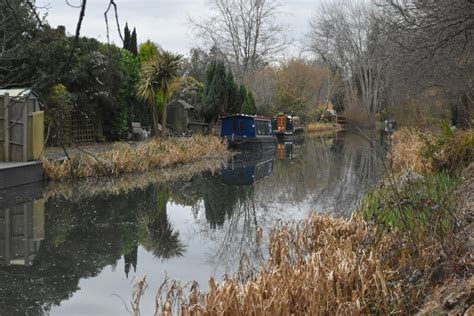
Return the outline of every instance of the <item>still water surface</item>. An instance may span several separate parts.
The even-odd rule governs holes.
[[[261,226],[266,241],[270,229],[279,220],[303,219],[312,211],[347,217],[356,208],[367,190],[382,178],[383,168],[380,158],[386,149],[383,137],[376,137],[371,143],[362,137],[352,134],[340,134],[327,137],[307,137],[302,144],[279,144],[276,152],[237,156],[230,161],[227,168],[217,173],[194,176],[191,180],[169,183],[156,183],[119,190],[109,187],[96,188],[84,186],[72,189],[70,194],[50,194],[50,188],[34,185],[0,193],[0,315],[81,315],[129,315],[134,278],[147,276],[148,287],[142,300],[141,309],[143,315],[153,315],[155,292],[166,276],[184,283],[195,279],[204,290],[211,275],[220,280],[226,274],[235,274],[243,253],[255,267],[266,256],[265,249],[256,242],[256,229]]]

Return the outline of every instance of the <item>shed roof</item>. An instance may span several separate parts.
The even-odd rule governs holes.
[[[176,99],[178,100],[174,100],[169,104],[172,105],[178,103],[184,107],[184,108],[190,110],[188,109],[192,109],[196,108],[192,105],[181,99]]]
[[[0,89],[0,96],[2,96],[8,93],[10,97],[28,97],[32,96],[38,98],[38,95],[34,92],[33,92],[31,88],[14,88],[12,89]]]

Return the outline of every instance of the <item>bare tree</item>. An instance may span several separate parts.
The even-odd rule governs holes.
[[[274,60],[287,46],[289,42],[285,34],[285,27],[278,19],[281,14],[277,1],[273,0],[211,0],[209,4],[210,14],[207,18],[199,21],[191,19],[192,24],[200,37],[210,46],[215,46],[224,53],[228,63],[236,68],[234,72],[242,79],[249,70]]]
[[[330,3],[323,4],[318,12],[310,22],[311,30],[308,36],[310,49],[317,54],[327,64],[337,65],[342,72],[346,85],[346,93],[351,103],[361,102],[370,113],[375,113],[381,110],[381,98],[384,83],[383,76],[387,60],[385,54],[385,38],[380,26],[379,11],[376,7],[365,1],[354,0],[350,1],[337,0]]]
[[[392,88],[392,95],[399,96],[411,94],[428,89],[435,89],[451,107],[453,122],[466,126],[470,125],[470,118],[474,113],[474,65],[473,60],[474,2],[469,0],[433,1],[403,0],[385,0],[379,4],[384,12],[387,30],[391,41],[396,46],[391,55],[394,62],[390,68],[391,75],[396,76],[393,82],[398,84]]]

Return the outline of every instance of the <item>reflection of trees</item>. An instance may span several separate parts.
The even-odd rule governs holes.
[[[167,210],[166,206],[169,198],[168,191],[162,188],[157,188],[155,193],[156,201],[156,207],[153,208],[140,216],[140,221],[144,231],[144,235],[141,240],[144,247],[158,257],[164,259],[168,259],[182,256],[185,250],[185,247],[179,239],[179,232],[175,231],[167,216]]]
[[[278,162],[272,177],[265,182],[265,186],[258,187],[257,198],[269,203],[278,203],[280,208],[303,205],[324,211],[333,211],[346,215],[353,211],[370,185],[374,184],[382,177],[382,166],[380,158],[366,139],[352,134],[348,134],[331,138],[314,137],[307,138],[301,149],[301,153],[291,165],[284,162]]]
[[[205,212],[206,218],[211,228],[215,228],[222,227],[226,219],[230,219],[234,212],[234,210],[239,204],[239,202],[246,201],[253,191],[253,186],[232,186],[223,184],[219,178],[210,178],[202,187],[201,191],[204,202]]]
[[[78,288],[79,280],[83,278],[95,277],[107,266],[116,264],[119,259],[124,256],[126,275],[133,268],[137,268],[137,253],[139,242],[146,243],[154,254],[162,258],[168,258],[182,253],[183,249],[178,237],[178,233],[173,230],[166,214],[167,191],[162,188],[151,186],[144,190],[133,190],[121,195],[109,194],[101,194],[76,201],[70,201],[63,198],[51,199],[45,203],[45,237],[41,244],[37,255],[31,266],[0,266],[0,315],[9,315],[42,314],[50,310],[53,305],[58,305],[63,301],[69,299]],[[142,225],[142,219],[146,220],[146,225]]]

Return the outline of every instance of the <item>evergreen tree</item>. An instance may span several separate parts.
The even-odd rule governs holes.
[[[250,91],[248,91],[245,101],[242,108],[242,112],[243,114],[254,115],[256,114],[256,106],[255,99],[252,92]]]
[[[238,91],[237,99],[236,102],[237,103],[239,107],[239,111],[243,111],[243,107],[245,102],[247,98],[247,91],[244,85],[241,85]]]
[[[216,71],[217,63],[213,61],[214,62],[211,62],[208,68],[207,67],[205,82],[205,88],[203,101],[206,103],[206,99],[208,94],[209,94],[209,88],[211,84],[214,77]]]
[[[126,23],[124,31],[124,37],[123,48],[129,51],[130,51],[130,43],[131,39],[130,35],[130,31],[128,27],[128,23]]]
[[[131,37],[130,42],[130,52],[135,56],[139,55],[138,54],[138,52],[137,39],[136,28],[134,27]]]
[[[227,107],[225,110],[227,113],[232,114],[240,113],[242,106],[242,102],[240,102],[239,93],[239,89],[237,85],[234,80],[233,75],[231,71],[227,74]]]
[[[211,83],[206,85],[203,108],[202,113],[206,120],[209,122],[216,118],[220,114],[224,112],[224,105],[226,100],[227,90],[227,79],[225,67],[221,61],[217,63],[213,62],[210,66],[207,72],[206,79],[206,83],[210,82]]]

